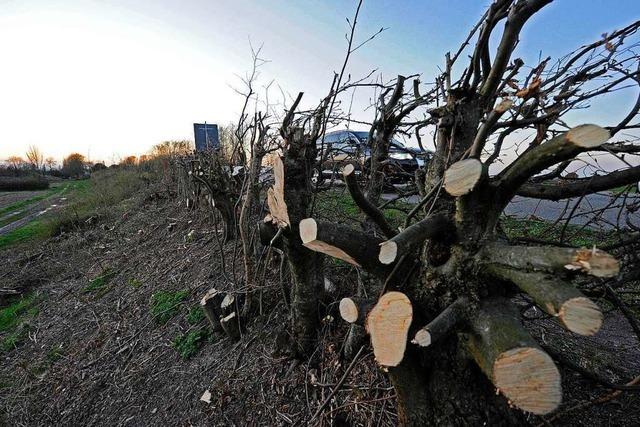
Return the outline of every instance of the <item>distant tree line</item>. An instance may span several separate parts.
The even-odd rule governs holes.
[[[4,164],[0,164],[0,177],[8,177],[43,176],[47,175],[62,178],[80,178],[88,176],[92,173],[108,168],[103,161],[91,162],[82,154],[74,152],[65,157],[60,165],[51,155],[46,157],[36,145],[30,145],[24,156],[12,155],[5,159]],[[158,159],[168,159],[193,152],[194,146],[193,141],[185,140],[168,140],[154,145],[148,154],[143,154],[139,156],[129,155],[122,158],[118,163],[115,163],[108,167],[128,167],[139,166]]]

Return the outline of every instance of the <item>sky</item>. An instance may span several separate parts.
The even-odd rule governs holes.
[[[260,68],[259,87],[269,85],[269,101],[290,103],[299,91],[304,91],[303,106],[314,106],[327,93],[334,70],[340,69],[346,48],[347,17],[354,15],[356,0],[102,0],[0,0],[0,160],[14,154],[23,155],[29,145],[39,146],[45,155],[58,159],[76,150],[92,159],[112,163],[125,156],[143,154],[160,141],[174,139],[193,139],[193,122],[226,123],[236,121],[243,100],[233,89],[242,87],[240,79],[251,67],[250,44],[263,47],[261,56],[270,61]],[[355,78],[374,70],[386,81],[400,74],[420,73],[424,82],[436,75],[446,52],[456,49],[490,2],[486,0],[365,0],[357,27],[356,40],[363,40],[384,26],[387,30],[354,54],[347,71]],[[557,0],[545,8],[525,28],[516,54],[532,65],[541,56],[560,56],[640,17],[639,0]],[[608,125],[623,117],[635,98],[633,92],[584,114],[593,123]],[[372,93],[363,90],[355,92],[353,109],[357,118],[370,119],[371,111],[364,111]]]

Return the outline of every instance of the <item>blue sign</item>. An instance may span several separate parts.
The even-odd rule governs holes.
[[[207,151],[212,150],[218,148],[220,144],[219,141],[218,126],[215,124],[202,124],[194,123],[194,131],[195,143],[196,151]]]

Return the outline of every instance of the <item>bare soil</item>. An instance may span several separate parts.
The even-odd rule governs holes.
[[[319,347],[310,361],[296,361],[287,353],[287,309],[282,297],[277,256],[270,259],[261,291],[257,294],[259,310],[248,322],[244,336],[237,344],[222,335],[213,334],[191,359],[182,359],[171,343],[180,335],[198,328],[207,328],[206,319],[193,326],[187,320],[189,310],[198,306],[199,299],[210,287],[230,291],[242,290],[240,250],[236,241],[222,246],[208,211],[187,212],[181,203],[159,192],[150,190],[126,202],[127,211],[91,220],[80,229],[62,234],[36,247],[24,246],[0,251],[0,282],[36,294],[39,312],[30,325],[28,337],[14,349],[0,354],[0,425],[102,425],[117,426],[172,425],[396,425],[394,393],[383,372],[376,366],[369,348],[325,410],[317,418],[311,418],[351,363],[340,355],[346,327],[336,313],[336,301],[354,291],[355,271],[339,265],[328,272],[339,290],[327,304],[330,315],[324,319]],[[552,425],[640,425],[640,400],[637,393],[625,392],[601,403],[596,400],[613,392],[563,368],[564,403],[557,413],[547,418]],[[600,372],[612,381],[624,383],[640,373],[640,346],[617,311],[610,311],[605,322],[611,325],[593,338],[601,355],[607,348],[615,350],[616,358],[601,357]],[[188,297],[167,324],[160,324],[150,311],[154,292],[188,290]],[[551,325],[536,323],[531,327],[545,341],[552,334],[563,341],[567,334]],[[103,288],[87,292],[87,284],[108,270],[114,275]],[[207,389],[211,394],[211,403],[199,400]],[[532,425],[548,423],[539,417],[531,417]],[[193,239],[186,238],[190,230],[195,230]]]

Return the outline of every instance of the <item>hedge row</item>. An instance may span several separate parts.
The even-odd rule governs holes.
[[[40,190],[49,188],[49,181],[45,177],[38,175],[29,175],[31,176],[13,177],[0,177],[0,191],[17,191]]]

